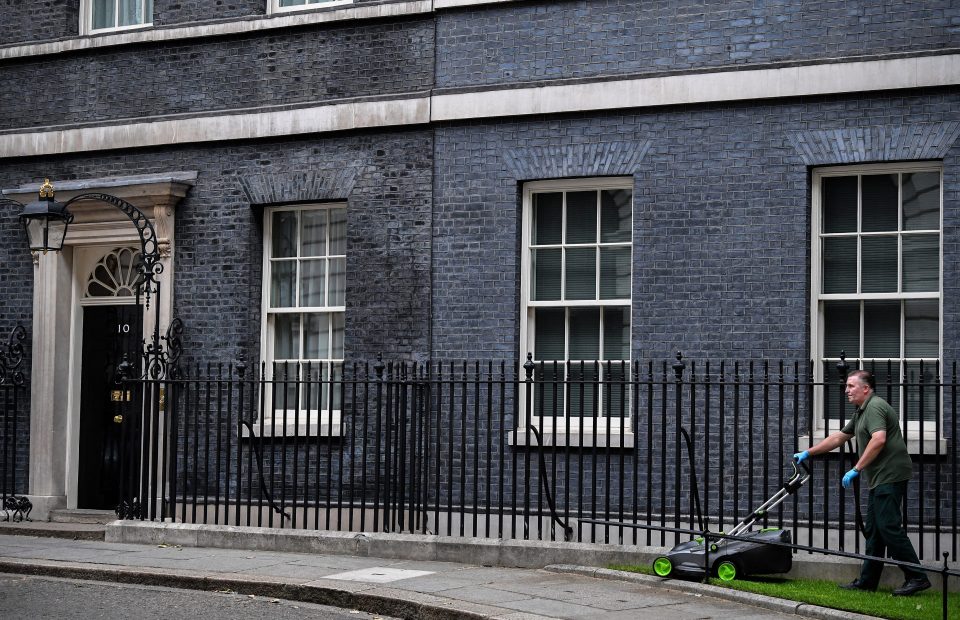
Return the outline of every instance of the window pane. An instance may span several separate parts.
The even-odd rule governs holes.
[[[939,302],[935,300],[912,300],[904,302],[904,337],[905,357],[930,359],[939,357]]]
[[[904,230],[938,230],[940,226],[940,174],[936,172],[902,174],[903,183],[902,187]]]
[[[939,235],[903,235],[903,291],[908,292],[939,292]]]
[[[291,257],[296,256],[296,244],[297,214],[293,211],[278,211],[273,213],[271,246],[272,250],[271,257]]]
[[[900,411],[900,360],[892,361],[869,361],[864,363],[864,368],[874,374],[876,382],[876,394],[888,402],[895,411]]]
[[[597,413],[597,397],[599,390],[597,362],[569,364],[568,375],[570,400],[569,405],[569,416],[574,417],[595,417]]]
[[[532,251],[533,273],[533,299],[539,301],[559,300],[561,296],[561,271],[562,249],[536,249]]]
[[[302,365],[301,374],[305,381],[301,388],[301,397],[302,407],[308,412],[315,414],[322,408],[324,390],[321,381],[322,370],[325,365],[321,362],[308,362]]]
[[[845,237],[841,238],[823,238],[823,293],[857,293],[857,272],[856,268],[857,252],[857,239],[853,237]]]
[[[864,357],[873,358],[900,358],[900,301],[865,301],[864,306]]]
[[[340,363],[329,364],[329,371],[332,382],[332,396],[331,401],[334,409],[339,410],[342,408],[342,391],[344,387],[343,384],[343,365]]]
[[[896,292],[898,288],[897,283],[898,257],[897,236],[883,236],[881,237],[864,237],[860,240],[862,245],[861,264],[861,292],[865,293],[888,292]]]
[[[347,217],[346,208],[329,209],[329,242],[328,253],[332,256],[342,256],[346,254]]]
[[[300,6],[305,4],[307,0],[280,0],[280,7]]]
[[[555,417],[561,417],[565,414],[563,407],[566,387],[563,381],[565,366],[554,362],[548,362],[543,364],[537,364],[534,370],[535,387],[533,396],[536,403],[535,411],[537,415],[550,418]]]
[[[596,248],[590,248],[572,248],[566,250],[565,299],[572,300],[597,299],[596,284]]]
[[[118,26],[127,26],[145,23],[142,8],[141,0],[118,0],[119,10]]]
[[[933,421],[937,419],[938,391],[936,384],[937,364],[930,362],[911,362],[905,364],[905,388],[906,392],[904,417],[909,421],[923,420],[929,424],[924,427],[933,431]]]
[[[896,231],[898,227],[898,174],[886,174],[884,175],[865,175],[861,177],[862,197],[862,230],[866,232],[891,231]]]
[[[597,243],[597,194],[594,190],[589,192],[568,192],[566,196],[567,204],[566,243]]]
[[[623,308],[604,308],[603,313],[603,330],[604,340],[603,347],[604,351],[603,360],[629,360],[630,336],[630,308]]]
[[[553,193],[539,193],[533,195],[533,226],[532,245],[545,245],[560,244],[562,237],[562,193],[557,192]]]
[[[561,308],[536,308],[535,313],[535,332],[534,337],[535,341],[534,356],[536,360],[565,360],[565,310]]]
[[[331,258],[329,261],[329,281],[328,306],[345,306],[345,272],[346,258]]]
[[[839,376],[836,366],[836,361],[823,361],[823,375],[824,379],[823,396],[824,417],[829,420],[849,420],[855,409],[847,402],[844,391],[844,383],[845,379]],[[858,359],[846,358],[851,370],[857,369]]]
[[[330,313],[332,320],[332,332],[331,353],[330,357],[333,359],[342,360],[344,356],[345,313],[340,312]]]
[[[605,417],[615,418],[626,417],[629,413],[629,403],[627,399],[629,376],[629,368],[627,364],[622,362],[613,362],[605,365],[603,369],[603,409],[601,413]]]
[[[304,359],[325,359],[329,357],[330,345],[329,340],[330,336],[329,331],[329,313],[313,313],[304,315],[305,324],[304,327]]]
[[[857,232],[857,176],[848,176],[846,177],[827,177],[823,179],[822,213],[823,231],[829,233]]]
[[[578,308],[569,310],[570,323],[569,332],[569,360],[599,360],[600,330],[600,308]]]
[[[92,7],[92,29],[109,28],[115,27],[115,0],[94,0]]]
[[[632,190],[601,190],[601,230],[600,241],[604,243],[617,242],[627,242],[631,240],[632,217]]]
[[[849,357],[859,357],[860,313],[860,303],[855,301],[826,301],[824,305],[824,357],[838,358],[842,353]]]
[[[304,307],[325,306],[325,284],[326,260],[317,260],[301,261],[300,266],[300,301],[299,306]]]
[[[299,359],[300,327],[300,318],[299,314],[279,314],[274,316],[274,360]]]
[[[308,257],[311,256],[322,256],[326,255],[326,239],[327,217],[328,214],[326,210],[306,210],[301,213],[301,243],[300,256]]]
[[[304,399],[309,396],[309,410],[315,414],[320,413],[320,423],[330,423],[330,409],[336,410],[340,409],[340,399],[342,371],[342,365],[319,362],[309,363],[305,364],[304,376],[310,377],[310,384],[303,387],[303,395]],[[309,388],[309,395],[306,393]]]
[[[277,412],[278,421],[294,422],[292,410],[289,415],[285,412],[296,408],[298,391],[298,384],[297,379],[301,372],[301,366],[295,362],[282,362],[274,365],[274,380],[273,389],[274,407]]]
[[[295,293],[296,261],[271,261],[271,285],[270,306],[274,308],[295,306]]]
[[[600,276],[600,299],[629,299],[631,291],[631,262],[630,258],[631,252],[630,247],[601,247],[600,252],[601,271]]]

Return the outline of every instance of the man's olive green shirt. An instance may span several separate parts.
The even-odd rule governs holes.
[[[874,432],[886,430],[886,441],[884,447],[872,462],[863,471],[872,490],[878,485],[909,480],[912,476],[912,463],[901,432],[899,416],[885,400],[872,394],[843,428],[841,432],[856,436],[858,447],[858,453],[861,458]]]

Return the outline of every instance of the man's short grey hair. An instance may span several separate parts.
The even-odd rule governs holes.
[[[848,374],[848,378],[856,377],[861,383],[871,388],[871,390],[875,390],[876,382],[874,374],[866,370],[860,369],[852,371]]]

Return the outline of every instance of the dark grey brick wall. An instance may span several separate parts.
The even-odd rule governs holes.
[[[184,320],[187,361],[256,360],[260,347],[262,206],[288,202],[346,200],[349,214],[346,356],[353,359],[475,358],[517,361],[519,329],[520,196],[524,179],[633,173],[635,189],[633,343],[636,358],[666,360],[679,348],[690,358],[809,358],[809,166],[843,163],[860,136],[892,136],[882,128],[946,127],[959,116],[960,88],[889,94],[473,122],[406,131],[375,131],[248,142],[0,161],[0,187],[12,187],[48,174],[55,180],[197,169],[198,183],[177,211],[176,312]],[[528,2],[444,12],[440,19],[438,85],[452,87],[616,73],[665,71],[948,47],[957,36],[956,8],[950,4],[732,2],[716,8],[691,0],[649,3],[601,0],[593,2]],[[305,28],[245,36],[126,47],[0,63],[0,128],[18,128],[410,92],[432,86],[434,21],[426,17]],[[960,212],[960,146],[935,150],[907,141],[863,150],[858,162],[886,158],[942,156],[945,164],[944,273],[944,359],[960,356]],[[12,210],[2,209],[0,244],[0,330],[30,321],[32,267]],[[157,2],[158,19],[168,24],[216,18],[218,8],[244,16],[251,3]],[[500,418],[468,418],[500,439],[516,425],[511,399]],[[10,87],[58,75],[61,97]],[[487,455],[458,443],[452,461],[466,465]],[[738,437],[745,452],[759,421],[746,420]],[[2,23],[26,30],[27,15],[13,8]],[[604,498],[611,490],[603,473],[586,491]],[[669,467],[637,487],[673,483]],[[453,410],[443,422],[452,430],[467,429]],[[911,134],[923,141],[948,135],[939,130]],[[783,454],[779,445],[764,450],[774,462]],[[290,453],[273,441],[271,457]],[[567,459],[559,471],[580,470]]]
[[[18,219],[20,206],[0,203],[0,246],[0,265],[4,265],[0,272],[0,343],[6,343],[11,330],[18,324],[30,328],[32,321],[32,294],[33,266],[25,235]],[[0,201],[4,200],[6,196],[0,196]]]
[[[265,15],[268,0],[154,0],[154,14],[153,21],[154,25],[159,26],[214,20]]]
[[[158,26],[257,16],[261,16],[267,13],[267,6],[272,0],[154,0],[154,24]],[[334,7],[325,7],[323,3],[312,5],[308,10],[321,11],[330,8],[342,9],[345,5],[338,5]],[[367,3],[383,3],[385,0],[354,0],[354,4]]]
[[[244,17],[258,16],[265,15],[267,11],[267,6],[272,0],[153,0],[154,23],[158,26]],[[375,2],[381,4],[385,0],[354,0],[354,4],[359,4]],[[327,8],[321,3],[312,6],[309,10],[321,11]],[[344,5],[337,5],[336,8],[342,9]]]
[[[514,357],[519,336],[519,255],[521,186],[511,154],[520,149],[583,151],[587,146],[613,142],[650,142],[634,177],[633,349],[638,359],[669,359],[678,348],[690,357],[809,359],[809,168],[789,138],[797,132],[945,123],[960,112],[960,92],[952,89],[911,96],[874,95],[857,98],[826,98],[775,103],[688,107],[683,109],[551,119],[476,123],[438,128],[434,220],[433,354],[438,357]],[[944,280],[944,358],[955,359],[960,350],[960,339],[955,326],[960,315],[957,263],[959,213],[955,207],[960,186],[955,165],[960,146],[956,143],[945,155]],[[585,160],[580,167],[583,176],[594,174],[597,164]],[[565,175],[578,176],[575,166],[565,166]]]
[[[960,7],[951,0],[902,2],[898,0],[821,0],[806,2],[736,0],[717,4],[700,0],[662,0],[643,2],[632,0],[581,0],[511,3],[441,13],[438,22],[438,53],[437,86],[452,87],[609,74],[661,72],[730,65],[832,58],[853,55],[929,50],[956,47],[960,32]]]
[[[287,178],[291,186],[303,181],[303,170],[318,175],[338,175],[342,162],[350,162],[358,169],[350,195],[306,190],[291,196],[301,200],[346,200],[348,204],[348,278],[345,347],[350,358],[371,359],[380,351],[388,358],[425,357],[428,351],[430,264],[430,206],[432,137],[428,132],[414,131],[246,144],[69,157],[37,162],[7,161],[0,168],[0,187],[12,187],[33,179],[38,169],[55,180],[198,169],[198,182],[178,208],[176,217],[175,312],[186,322],[185,339],[186,357],[196,361],[234,360],[242,349],[251,363],[259,354],[261,271],[261,205],[252,205],[249,193],[239,179],[264,175]],[[5,266],[0,278],[0,326],[20,319],[29,325],[32,267],[12,210],[5,209],[1,232],[14,243],[0,244],[0,258]]]
[[[79,8],[80,0],[46,0],[26,2],[22,0],[0,0],[0,45],[54,39],[77,35],[79,31]]]
[[[431,87],[433,56],[432,21],[403,20],[395,22],[359,22],[346,26],[293,29],[267,36],[259,34],[231,38],[114,48],[104,52],[86,52],[0,64],[0,129],[31,127],[198,112],[322,101],[341,98],[408,92]],[[60,97],[51,97],[45,89],[23,89],[21,85],[34,83],[45,76],[55,76]]]

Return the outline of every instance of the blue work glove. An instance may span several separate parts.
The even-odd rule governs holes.
[[[805,449],[804,451],[794,454],[793,457],[799,465],[805,460],[809,458],[809,452]]]
[[[844,488],[850,488],[855,478],[859,476],[859,471],[855,468],[853,468],[844,475],[842,480],[842,484]]]

